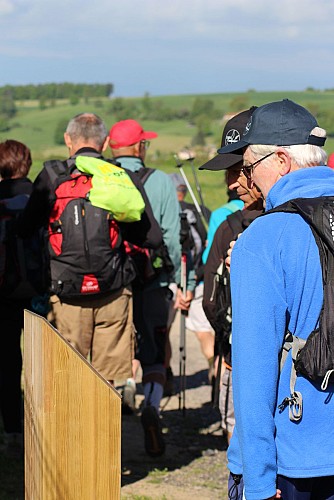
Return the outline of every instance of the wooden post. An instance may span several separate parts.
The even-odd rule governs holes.
[[[45,319],[25,310],[24,347],[24,389],[25,413],[25,500],[120,500],[121,480],[121,400],[118,393]]]

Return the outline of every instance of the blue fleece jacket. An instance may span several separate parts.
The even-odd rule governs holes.
[[[333,384],[325,391],[301,376],[297,378],[295,390],[301,392],[303,397],[303,417],[298,423],[289,421],[289,408],[280,413],[277,407],[290,392],[289,385],[292,360],[290,353],[280,376],[278,360],[287,324],[290,331],[305,339],[317,324],[323,298],[320,260],[317,247],[309,226],[296,214],[276,213],[256,219],[240,237],[232,251],[231,268],[233,322],[232,342],[233,384],[236,425],[228,452],[228,467],[234,473],[243,473],[247,500],[259,500],[271,497],[276,491],[276,474],[297,478],[334,475],[334,411]],[[296,197],[315,197],[334,194],[334,172],[327,167],[314,167],[295,171],[281,178],[271,189],[266,200],[267,210]]]

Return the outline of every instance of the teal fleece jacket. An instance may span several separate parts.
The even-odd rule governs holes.
[[[290,352],[280,375],[279,370],[279,359],[286,327],[294,334],[305,339],[316,326],[323,300],[321,269],[318,249],[308,224],[298,214],[275,213],[257,218],[238,240],[233,250],[231,259],[232,329],[233,388],[236,425],[228,452],[228,466],[232,473],[243,473],[246,500],[261,500],[273,496],[276,491],[276,474],[294,478],[320,477],[334,474],[334,412],[333,383],[323,392],[319,384],[313,383],[300,375],[297,379],[295,389],[303,395],[303,417],[298,423],[290,421],[288,407],[280,413],[278,406],[286,396],[290,396],[289,382],[292,361]],[[303,197],[334,196],[334,172],[326,166],[301,169],[282,177],[270,190],[266,202],[266,210],[275,207],[293,198]]]
[[[180,268],[181,264],[180,225],[180,208],[176,193],[175,187],[169,176],[165,173],[159,170],[155,170],[146,181],[144,186],[152,208],[153,214],[162,229],[163,238],[174,266],[174,277],[169,277],[163,273],[150,285],[150,289],[162,286],[167,286],[172,280],[179,284],[181,272]],[[124,168],[135,172],[145,167],[143,163],[139,158],[130,156],[117,157],[117,160]],[[194,272],[188,278],[188,289],[193,291],[195,287]]]

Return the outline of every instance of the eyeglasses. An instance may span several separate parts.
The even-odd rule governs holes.
[[[150,145],[150,141],[145,140],[141,140],[143,141],[140,141],[140,143],[144,148],[146,150],[148,149]]]
[[[251,179],[254,168],[261,162],[265,159],[274,154],[276,153],[274,152],[272,152],[270,153],[251,164],[249,165],[244,165],[241,169],[241,170],[247,179]]]

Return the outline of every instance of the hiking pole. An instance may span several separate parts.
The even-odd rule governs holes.
[[[201,218],[205,228],[207,229],[208,225],[208,221],[204,215],[202,210],[197,200],[189,182],[183,168],[183,164],[181,163],[177,163],[176,168],[178,168],[184,180],[186,186],[190,194],[196,209],[198,213]],[[177,159],[177,155],[175,155],[176,160]]]
[[[190,162],[191,167],[195,183],[202,211],[204,218],[207,224],[209,223],[209,218],[207,213],[205,209],[204,201],[200,184],[198,178],[194,165],[194,161],[195,157],[194,153],[190,150],[189,149],[185,149],[185,150],[179,152],[177,156],[179,160],[188,161]]]
[[[205,207],[202,192],[194,166],[193,158],[191,158],[189,159],[194,178],[198,194],[201,204],[203,214],[207,224],[209,223],[209,219],[206,209],[205,211]]]
[[[179,392],[179,411],[182,407],[183,415],[185,417],[186,405],[185,399],[186,395],[186,327],[185,323],[187,314],[187,311],[181,309],[180,320],[180,344],[179,351],[180,355],[179,360],[180,385]],[[181,212],[180,216],[181,220],[180,242],[182,247],[181,262],[181,289],[184,296],[186,296],[187,288],[187,256],[189,249],[190,242],[189,241],[189,229],[186,214]]]
[[[182,407],[183,416],[185,416],[186,406],[185,400],[186,386],[186,328],[185,324],[186,316],[186,311],[181,310],[180,321],[180,361],[180,365],[179,369],[180,373],[180,379],[179,402],[179,411]],[[181,260],[181,283],[182,293],[185,294],[186,292],[186,287],[183,286],[184,277],[186,274],[186,261],[187,257],[186,254],[182,253]]]

